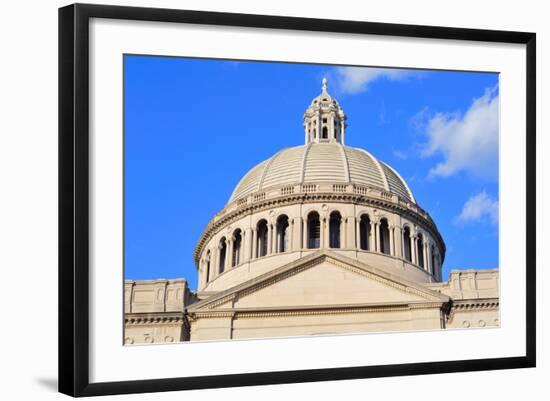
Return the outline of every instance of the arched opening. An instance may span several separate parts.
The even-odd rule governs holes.
[[[330,214],[329,225],[329,248],[341,248],[341,237],[340,233],[341,229],[341,214],[337,211],[335,211]]]
[[[424,255],[423,251],[424,247],[424,243],[422,234],[418,234],[417,243],[417,253],[418,265],[423,268],[425,267],[424,259]]]
[[[316,140],[317,137],[317,131],[315,128],[313,131],[313,135]]]
[[[210,250],[208,250],[206,254],[206,265],[205,278],[207,284],[210,280],[210,267],[211,261]]]
[[[359,231],[359,246],[361,250],[369,250],[370,227],[370,219],[368,215],[364,214],[360,216]]]
[[[289,250],[289,220],[287,215],[281,215],[277,220],[277,252],[285,252]]]
[[[328,130],[327,126],[323,126],[322,131],[322,139],[328,139]]]
[[[240,259],[242,240],[242,234],[240,229],[235,230],[235,231],[233,235],[233,242],[232,263],[232,267],[236,266],[240,263]]]
[[[406,226],[403,231],[403,247],[404,257],[407,261],[412,262],[411,241],[411,234],[410,227]]]
[[[257,227],[257,257],[267,256],[267,247],[268,237],[267,239],[268,233],[267,222],[264,218],[258,222]]]
[[[387,219],[382,219],[380,222],[379,228],[380,248],[380,252],[384,253],[385,254],[390,254],[389,232],[389,227]]]
[[[227,252],[227,245],[225,237],[221,237],[223,238],[220,240],[219,249],[219,272],[220,274],[224,272]]]
[[[316,212],[311,212],[308,216],[307,222],[308,232],[308,245],[307,243],[309,249],[320,248],[320,223],[319,214]]]

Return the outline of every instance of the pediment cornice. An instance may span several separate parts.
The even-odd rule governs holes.
[[[305,271],[325,262],[329,263],[339,268],[344,269],[402,292],[415,295],[429,302],[447,302],[451,299],[446,295],[427,288],[418,283],[411,282],[389,273],[329,250],[322,250],[282,266],[274,270],[247,281],[192,305],[187,309],[191,313],[211,310],[226,304],[231,303],[231,307],[226,309],[231,309],[234,302],[238,299],[246,296]]]

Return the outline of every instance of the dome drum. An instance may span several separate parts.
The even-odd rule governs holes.
[[[326,201],[336,200],[354,203],[374,204],[378,207],[392,210],[397,208],[402,211],[400,213],[409,215],[413,221],[424,221],[431,231],[435,232],[441,247],[445,248],[443,241],[440,236],[430,215],[415,203],[396,195],[377,188],[353,184],[327,183],[318,183],[290,185],[285,185],[257,193],[250,194],[245,197],[235,200],[227,205],[214,216],[205,229],[195,251],[195,263],[206,239],[211,237],[213,231],[217,232],[221,226],[232,221],[242,214],[250,214],[259,209],[271,208],[274,204],[287,203],[303,203],[315,201],[315,199],[322,199]]]
[[[331,250],[375,266],[394,274],[398,272],[402,276],[416,282],[436,282],[441,275],[440,269],[444,253],[439,236],[429,225],[420,223],[420,215],[417,220],[405,218],[401,211],[365,205],[354,201],[345,203],[340,200],[325,202],[313,199],[309,202],[299,202],[275,205],[241,214],[236,214],[234,219],[227,221],[206,239],[198,255],[199,287],[200,291],[218,291],[241,280],[246,281],[284,264],[323,249]],[[308,237],[310,229],[309,218],[313,214],[319,215],[317,246],[312,248]],[[332,232],[334,226],[332,218],[337,215],[338,239],[334,242]],[[409,245],[405,247],[403,233],[406,226],[410,229]],[[233,247],[236,231],[242,239],[238,251]],[[278,227],[283,217],[285,222],[284,236]],[[371,226],[365,227],[362,222],[366,218]],[[233,257],[232,252],[239,252],[238,261]],[[419,237],[422,242],[418,249]],[[220,244],[226,248],[220,250]]]

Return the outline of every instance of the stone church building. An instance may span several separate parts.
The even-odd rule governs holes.
[[[189,289],[186,279],[133,281],[125,281],[125,344],[292,336],[329,335],[349,333],[499,326],[499,270],[457,270],[451,272],[448,281],[442,282],[442,266],[445,256],[445,243],[430,215],[417,203],[411,190],[398,172],[363,149],[345,146],[346,116],[339,104],[327,91],[327,81],[323,80],[322,92],[310,104],[303,117],[305,145],[284,149],[254,167],[241,179],[224,208],[211,219],[197,243],[194,255],[198,276],[197,291]]]

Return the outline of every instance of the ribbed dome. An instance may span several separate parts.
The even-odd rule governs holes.
[[[253,193],[265,190],[269,188],[306,183],[318,183],[322,182],[341,183],[349,183],[378,188],[395,194],[410,201],[415,202],[413,195],[405,182],[396,171],[386,164],[378,160],[365,150],[344,146],[339,143],[311,143],[306,145],[283,149],[272,157],[262,162],[250,170],[239,182],[232,194],[229,203],[247,196]]]

